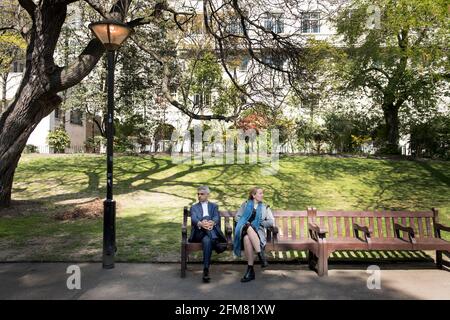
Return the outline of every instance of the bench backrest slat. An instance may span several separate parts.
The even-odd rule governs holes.
[[[328,229],[330,239],[331,238],[335,238],[334,232],[333,217],[328,217],[327,219],[328,225]]]
[[[418,230],[417,226],[415,222],[415,218],[414,217],[410,217],[409,219],[409,223],[410,227],[412,227],[416,234],[418,234]]]
[[[408,226],[406,221],[406,217],[402,217],[401,220],[401,224],[405,226]]]
[[[394,234],[393,236],[393,231],[392,227],[393,227],[391,224],[391,219],[389,218],[385,218],[384,221],[385,219],[386,234],[388,238],[393,238]]]
[[[427,237],[432,237],[433,235],[431,229],[432,231],[431,226],[431,220],[433,220],[429,218],[425,218],[426,223]]]
[[[373,219],[375,218],[371,217],[369,219],[369,226],[370,230],[373,230],[371,231],[375,232]]]
[[[351,235],[351,229],[350,224],[351,226],[350,219],[349,217],[344,217],[345,227],[345,235],[346,237],[350,237]]]
[[[342,234],[341,221],[341,217],[336,217],[336,221],[337,231],[336,229],[337,233],[337,237],[341,237],[343,236]]]
[[[307,238],[307,232],[305,235],[305,226],[308,224],[306,223],[305,223],[306,218],[304,217],[299,217],[299,232],[300,238]]]
[[[290,218],[291,222],[291,236],[293,240],[296,240],[297,238],[296,225],[296,221],[297,221],[296,217],[292,217]]]
[[[381,217],[377,217],[377,232],[378,238],[383,238],[383,219]]]

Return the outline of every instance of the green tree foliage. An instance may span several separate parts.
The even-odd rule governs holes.
[[[17,60],[22,58],[24,54],[26,47],[26,43],[24,39],[16,32],[6,31],[0,34],[0,79],[2,100],[0,104],[0,114],[6,109],[7,103],[6,95],[7,89],[8,76],[12,63]]]
[[[450,34],[448,20],[448,0],[354,0],[351,5],[340,13],[336,20],[337,31],[346,46],[345,58],[338,66],[337,74],[344,82],[343,89],[348,90],[364,89],[375,105],[383,110],[385,126],[385,150],[390,153],[398,152],[399,130],[399,113],[405,112],[406,109],[420,106],[424,109],[435,108],[438,95],[448,94],[448,76],[449,72],[448,47]]]
[[[70,139],[66,131],[62,128],[57,128],[53,131],[49,132],[47,139],[49,146],[53,149],[55,153],[64,153],[66,148],[70,146]]]
[[[214,89],[219,89],[222,85],[222,73],[223,73],[221,65],[219,64],[216,56],[211,52],[205,52],[198,60],[191,62],[189,66],[188,73],[192,73],[191,94],[202,94],[206,96],[210,96]]]
[[[423,123],[417,123],[412,125],[410,131],[410,141],[412,154],[417,157],[423,157],[440,158],[450,160],[450,117],[446,116],[437,116]]]

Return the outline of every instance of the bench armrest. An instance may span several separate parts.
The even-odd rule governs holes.
[[[353,229],[355,237],[359,239],[359,232],[363,232],[364,234],[364,240],[368,243],[370,244],[371,242],[371,235],[373,232],[373,230],[369,229],[370,228],[366,226],[362,226],[357,223],[353,223]]]
[[[326,234],[328,232],[325,228],[321,228],[315,223],[309,222],[308,225],[309,230],[311,230],[321,234]]]
[[[182,237],[182,241],[183,243],[187,243],[187,219],[189,214],[188,207],[185,206],[183,209],[183,217],[181,229]]]
[[[321,228],[315,223],[309,222],[308,225],[308,229],[311,236],[314,240],[318,241],[319,238],[322,239],[326,237],[327,230],[323,228]]]
[[[362,226],[356,223],[353,223],[353,227],[354,231],[359,231],[363,232],[367,235],[370,236],[373,232],[373,230],[369,229],[370,228],[366,226]]]
[[[279,233],[279,229],[278,226],[273,226],[268,228],[271,230],[274,235],[277,235]]]
[[[267,230],[267,240],[272,242],[273,243],[279,242],[278,241],[278,234],[279,230],[277,226],[273,226],[266,228]]]
[[[435,229],[438,237],[441,238],[441,230],[443,231],[450,232],[450,227],[439,223],[436,223],[435,225]]]
[[[183,224],[181,229],[182,237],[182,242],[185,243],[187,242],[187,227],[184,225]]]
[[[400,235],[400,231],[406,232],[408,233],[409,241],[414,244],[416,243],[415,234],[413,228],[404,226],[398,223],[395,223],[394,225],[394,229],[396,237],[402,239],[403,239]]]
[[[225,221],[225,235],[228,243],[231,243],[232,241],[232,230],[233,230],[229,222],[230,221]]]
[[[450,227],[448,226],[442,225],[444,224],[437,223],[436,225],[436,229],[438,230],[442,230],[445,231],[450,232]]]

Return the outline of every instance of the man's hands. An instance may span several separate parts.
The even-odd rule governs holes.
[[[198,226],[207,230],[212,230],[215,224],[213,220],[203,220],[198,223]]]

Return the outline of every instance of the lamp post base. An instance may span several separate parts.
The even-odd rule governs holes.
[[[114,200],[106,199],[104,202],[104,214],[103,237],[103,269],[114,269],[114,259],[116,250],[115,235],[115,227],[116,207],[116,203]]]

